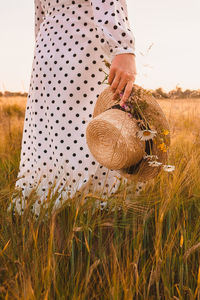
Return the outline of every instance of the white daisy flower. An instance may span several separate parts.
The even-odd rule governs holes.
[[[149,159],[147,158],[152,159],[158,159],[158,156],[156,155],[144,155],[143,158],[145,159]]]
[[[158,167],[158,166],[162,165],[162,163],[157,161],[149,161],[148,164],[152,167]]]
[[[155,134],[156,136],[157,131],[153,130],[141,130],[137,132],[137,136],[142,140],[145,140],[143,141],[148,140],[154,138]]]
[[[175,166],[171,165],[163,165],[163,167],[164,171],[171,172],[175,170]]]

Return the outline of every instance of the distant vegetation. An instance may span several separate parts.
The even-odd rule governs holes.
[[[2,92],[0,90],[0,97],[27,97],[28,95],[28,93],[24,92],[25,93],[19,92],[12,92],[8,91]]]
[[[195,98],[200,98],[200,89],[196,90],[193,90],[187,89],[183,91],[181,87],[175,87],[177,88],[168,92],[163,91],[162,87],[155,90],[150,90],[152,94],[155,98],[163,99],[164,98],[174,98],[178,99]]]
[[[176,89],[172,90],[168,92],[164,91],[162,88],[158,88],[154,90],[151,89],[149,90],[155,98],[163,99],[168,98],[180,99],[193,98],[200,98],[200,89],[196,90],[193,90],[187,89],[183,91],[182,88],[177,86]],[[14,92],[6,91],[3,93],[4,92],[0,92],[0,97],[14,97],[18,96],[23,97],[27,97],[28,95],[28,93],[24,92],[25,93],[19,92]]]

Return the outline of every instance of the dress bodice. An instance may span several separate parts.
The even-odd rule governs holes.
[[[70,22],[72,19],[76,22],[80,22],[84,21],[78,12],[83,8],[85,22],[93,23],[99,35],[99,41],[113,59],[114,55],[125,53],[135,53],[135,39],[130,27],[128,16],[126,0],[78,0],[35,0],[35,38],[39,31],[41,23],[45,20],[51,22],[55,22],[56,16],[57,16],[64,21]],[[72,9],[73,6],[73,16],[67,17],[68,11]]]

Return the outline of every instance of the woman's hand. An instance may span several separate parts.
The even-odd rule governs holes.
[[[125,54],[120,54],[116,55],[112,61],[109,74],[108,82],[113,90],[114,92],[114,97],[123,92],[123,96],[120,102],[120,105],[123,106],[130,95],[136,75],[136,70],[135,55],[130,53],[123,53]]]

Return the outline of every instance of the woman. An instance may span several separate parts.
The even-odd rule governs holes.
[[[104,196],[114,193],[118,189],[121,179],[119,173],[101,166],[94,158],[87,147],[85,135],[87,124],[91,119],[96,99],[106,86],[102,82],[105,76],[101,69],[106,71],[104,59],[111,63],[108,81],[116,95],[122,91],[124,92],[121,102],[122,106],[130,94],[136,76],[134,39],[128,20],[126,0],[35,0],[35,45],[30,86],[28,95],[23,132],[20,167],[16,187],[21,189],[25,201],[33,188],[37,186],[37,191],[40,196],[32,208],[38,215],[41,203],[45,201],[50,187],[54,187],[62,192],[56,201],[55,206],[59,206],[62,199],[73,196],[77,190],[82,189],[91,181],[93,192],[101,190]],[[20,199],[16,199],[15,204],[19,213],[23,212],[25,202],[20,203]]]

